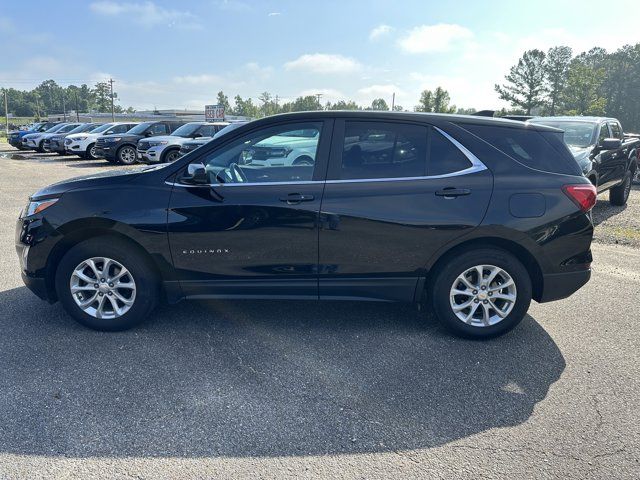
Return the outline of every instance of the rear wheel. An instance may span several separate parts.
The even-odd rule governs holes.
[[[92,329],[108,331],[116,331],[129,329],[143,321],[156,305],[158,297],[158,281],[152,269],[141,255],[126,243],[108,238],[94,238],[81,243],[70,249],[60,262],[56,272],[55,283],[57,295],[66,311],[80,323]]]
[[[640,166],[637,166],[635,170],[634,171],[633,179],[632,183],[636,184],[640,184]]]
[[[136,149],[129,145],[121,146],[117,152],[116,157],[118,162],[127,165],[131,165],[136,163]]]
[[[503,250],[490,248],[478,248],[451,258],[436,274],[431,283],[432,302],[434,311],[438,319],[445,327],[456,335],[474,338],[490,338],[506,333],[520,323],[529,308],[532,295],[531,279],[526,269],[515,256]]]
[[[610,190],[610,204],[617,206],[624,206],[627,202],[631,189],[631,178],[632,180],[631,172],[628,171],[625,176],[621,184],[618,185]]]

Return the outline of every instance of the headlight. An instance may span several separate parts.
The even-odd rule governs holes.
[[[167,141],[155,141],[153,142],[149,142],[149,145],[153,147],[154,146],[166,145],[169,142]]]
[[[30,216],[41,212],[53,205],[60,199],[57,198],[48,199],[39,201],[30,201],[27,206],[25,210],[25,216]]]
[[[105,140],[110,143],[118,142],[123,138],[121,137],[116,137],[107,139]]]
[[[82,141],[86,139],[88,137],[86,136],[82,136],[80,137],[76,137],[71,140],[79,141]]]

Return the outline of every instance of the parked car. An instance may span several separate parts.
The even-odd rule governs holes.
[[[112,163],[133,164],[137,162],[137,154],[136,150],[138,141],[143,138],[148,137],[152,137],[170,134],[179,127],[185,124],[185,122],[173,121],[153,121],[149,122],[140,123],[124,134],[117,134],[105,135],[97,139],[95,149],[96,155],[100,158],[104,158]]]
[[[95,148],[96,140],[102,136],[116,134],[123,134],[138,124],[131,122],[111,122],[97,127],[89,132],[78,134],[70,134],[65,139],[65,149],[67,154],[74,154],[80,157],[93,160],[97,159]]]
[[[633,183],[640,184],[640,147],[636,147],[636,166],[635,173],[633,179]],[[634,133],[625,133],[625,139],[631,139],[640,141],[640,134]]]
[[[40,153],[44,153],[44,140],[57,133],[61,133],[68,132],[79,125],[79,123],[69,124],[71,123],[60,123],[43,132],[40,132],[28,134],[22,137],[22,143],[23,149],[27,149],[34,150]]]
[[[240,122],[235,122],[231,123],[214,134],[213,137],[203,137],[192,140],[189,140],[183,143],[180,149],[178,158],[179,158],[193,151],[201,146],[206,144],[212,140],[212,138],[215,139],[230,132],[247,123],[248,122],[242,121]]]
[[[138,141],[137,148],[137,158],[139,162],[150,164],[155,163],[169,163],[174,161],[178,158],[181,145],[191,139],[211,137],[218,131],[230,124],[226,122],[218,122],[214,123],[204,122],[190,122],[181,126],[169,135],[162,135],[153,137],[149,139],[142,139]]]
[[[16,245],[25,284],[44,300],[61,302],[69,314],[88,327],[101,330],[123,330],[147,318],[162,294],[171,303],[182,299],[243,298],[380,300],[430,303],[440,321],[456,334],[481,338],[502,334],[520,323],[532,298],[542,303],[570,296],[590,279],[592,228],[591,213],[597,190],[581,172],[557,129],[535,124],[480,117],[396,112],[344,112],[318,111],[271,116],[242,125],[173,163],[73,179],[46,187],[32,195],[17,224]],[[314,165],[275,165],[240,163],[259,143],[294,149],[299,138],[290,133],[315,131]],[[279,141],[291,137],[292,147]]]
[[[68,135],[79,133],[84,133],[93,130],[101,125],[97,123],[83,123],[66,133],[62,132],[57,133],[47,138],[45,138],[43,147],[44,151],[54,153],[61,155],[65,155],[66,151],[64,143],[65,139]]]
[[[610,189],[610,203],[614,205],[625,205],[631,189],[631,184],[637,170],[637,156],[640,145],[640,139],[625,138],[620,122],[614,118],[594,117],[542,117],[529,120],[529,124],[544,125],[558,128],[564,131],[564,140],[572,152],[584,175],[596,186],[599,194]]]
[[[8,143],[12,146],[21,150],[25,149],[22,144],[22,138],[26,135],[34,133],[40,133],[45,131],[51,128],[57,124],[57,122],[39,122],[32,125],[28,128],[24,130],[16,130],[9,132],[8,139]]]
[[[315,150],[318,140],[319,131],[315,129],[303,129],[296,131],[286,132],[286,136],[282,135],[274,136],[256,144],[249,150],[245,154],[241,163],[249,163],[254,165],[271,166],[313,165],[315,162]],[[386,148],[385,145],[380,148]]]

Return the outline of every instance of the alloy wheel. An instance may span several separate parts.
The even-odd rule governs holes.
[[[450,290],[450,305],[457,318],[466,324],[477,327],[488,327],[498,323],[508,316],[514,308],[517,298],[517,291],[514,279],[504,270],[494,265],[478,265],[468,269],[456,278]]]
[[[119,158],[122,163],[127,164],[133,164],[136,160],[136,152],[133,148],[129,147],[123,147],[120,151]]]
[[[132,275],[120,262],[106,257],[93,257],[80,262],[72,272],[69,284],[71,295],[77,306],[90,316],[100,319],[116,319],[127,313],[134,304],[136,296],[136,284]]]

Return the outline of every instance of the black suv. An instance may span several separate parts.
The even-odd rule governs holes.
[[[170,134],[179,127],[187,122],[173,121],[152,121],[148,122],[140,123],[124,134],[115,134],[102,136],[96,140],[95,149],[95,155],[99,158],[104,158],[112,163],[133,164],[137,162],[137,156],[136,151],[138,141],[143,138]]]
[[[570,296],[590,279],[592,224],[590,212],[596,197],[595,187],[582,174],[557,129],[490,118],[411,113],[326,111],[293,113],[269,117],[240,126],[170,164],[68,180],[45,188],[34,194],[17,222],[16,243],[25,284],[43,299],[53,302],[59,299],[70,314],[87,327],[103,330],[123,330],[147,318],[161,296],[169,300],[219,298],[336,299],[416,302],[431,304],[439,320],[456,334],[477,337],[496,336],[516,326],[527,312],[531,299],[546,302]],[[313,163],[286,165],[280,158],[303,144]],[[487,139],[501,138],[497,145]]]

